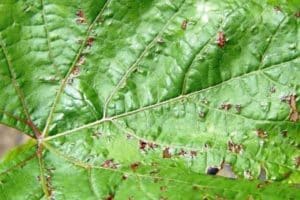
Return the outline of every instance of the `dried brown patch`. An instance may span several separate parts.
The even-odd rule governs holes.
[[[299,119],[299,114],[297,110],[296,103],[296,95],[292,95],[290,96],[289,105],[291,110],[290,113],[289,117],[290,121],[295,122],[297,122]]]
[[[218,34],[217,43],[220,48],[223,48],[224,47],[226,42],[226,38],[224,32],[219,32]]]
[[[233,104],[228,103],[224,103],[221,105],[221,109],[222,109],[227,111],[231,109],[232,105]]]
[[[297,99],[296,95],[289,95],[281,97],[281,101],[284,102],[286,102],[289,106],[291,110],[290,111],[289,117],[290,121],[295,122],[297,122],[298,121],[300,117],[298,111],[297,112],[296,97]]]
[[[168,147],[164,149],[163,152],[163,158],[171,158],[172,156],[170,152]]]
[[[140,140],[139,143],[139,149],[141,150],[145,150],[147,145],[147,142],[146,142],[142,140]]]
[[[95,39],[92,37],[88,37],[86,44],[89,48],[90,47],[93,45]]]
[[[78,76],[80,73],[80,67],[79,66],[75,66],[72,71],[71,73],[75,76]]]
[[[106,200],[114,200],[114,195],[110,194],[109,196],[104,199]]]
[[[243,145],[241,144],[237,144],[231,141],[228,141],[228,150],[234,153],[239,154],[243,149]]]
[[[76,22],[80,24],[87,22],[86,21],[85,15],[83,11],[82,10],[78,10],[76,13],[77,19],[76,17]]]
[[[138,162],[131,164],[130,167],[133,172],[135,172],[138,168],[140,165],[140,163]]]
[[[109,168],[114,169],[118,168],[118,164],[113,161],[115,160],[112,159],[111,159],[104,161],[104,162],[101,166],[104,168]]]
[[[184,20],[183,21],[181,25],[181,28],[184,30],[186,30],[188,21],[186,19]]]
[[[190,154],[192,158],[196,157],[197,155],[197,151],[193,150],[189,152],[191,153]]]
[[[183,149],[182,149],[176,154],[180,156],[184,156],[188,153]]]
[[[260,129],[256,130],[256,133],[258,137],[263,139],[267,137],[268,136],[266,131],[261,130],[263,129]]]

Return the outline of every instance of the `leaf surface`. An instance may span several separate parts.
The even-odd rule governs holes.
[[[0,1],[0,122],[20,130],[33,138],[29,143],[9,153],[0,165],[0,199],[210,199],[299,199],[300,132],[299,113],[300,75],[299,18],[295,10],[278,9],[269,0],[257,1],[212,0],[208,1],[184,0],[169,1],[154,0],[142,2],[137,0],[79,1],[56,0],[26,1]],[[231,179],[220,177],[227,165],[232,171]],[[286,7],[286,3],[276,2],[276,6]]]

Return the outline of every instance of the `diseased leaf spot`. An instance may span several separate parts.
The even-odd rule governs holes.
[[[231,109],[232,105],[229,103],[223,103],[220,108],[227,111]]]
[[[197,151],[193,150],[189,152],[191,153],[190,154],[192,158],[195,158],[197,155]]]
[[[242,152],[243,148],[242,144],[237,144],[231,141],[228,141],[228,150],[234,153],[238,154]]]
[[[114,195],[110,194],[109,196],[104,199],[106,200],[114,200]]]
[[[150,142],[148,142],[141,140],[139,142],[139,149],[144,151],[148,151],[146,150],[157,148],[158,146],[157,144]]]
[[[142,150],[145,150],[147,143],[144,141],[140,140],[139,143],[140,146],[138,147]]]
[[[223,48],[225,46],[226,40],[224,32],[219,32],[218,34],[217,43],[220,48]]]
[[[299,119],[300,118],[299,113],[296,106],[297,106],[296,103],[296,97],[297,99],[296,95],[287,95],[285,96],[284,96],[280,98],[282,102],[286,102],[289,106],[290,108],[290,112],[289,117],[290,121],[295,122],[297,122]]]
[[[122,180],[127,180],[128,179],[128,175],[124,174],[122,177]]]
[[[76,17],[76,22],[79,24],[85,23],[86,21],[85,15],[83,11],[82,10],[78,10],[76,13],[77,19]]]
[[[291,110],[290,113],[289,117],[290,121],[295,122],[297,122],[299,119],[299,114],[297,110],[296,103],[296,97],[295,95],[291,95],[290,98],[289,105]]]
[[[207,174],[210,175],[215,175],[219,172],[219,168],[215,167],[209,167],[207,170]]]
[[[295,17],[300,18],[300,11],[295,13]]]
[[[137,172],[136,171],[140,165],[140,163],[138,162],[134,163],[133,162],[130,166],[130,167],[133,172]]]
[[[109,160],[104,161],[104,162],[101,166],[104,168],[109,168],[114,169],[118,168],[118,165],[120,164],[114,163],[114,161],[115,160],[111,159]]]
[[[72,75],[77,76],[80,74],[80,67],[79,66],[75,66],[72,71],[72,73],[71,71]]]
[[[186,30],[188,21],[185,19],[184,21],[183,19],[181,26],[182,30]]]
[[[80,55],[79,59],[78,60],[77,65],[79,65],[79,66],[84,64],[85,60],[85,56],[84,55]]]
[[[93,43],[95,39],[94,37],[88,37],[86,44],[88,47],[92,47]]]
[[[288,131],[286,130],[284,130],[280,132],[283,137],[287,137],[288,133]]]
[[[180,156],[184,156],[188,153],[183,149],[182,149],[176,154]]]
[[[256,130],[256,133],[258,137],[263,139],[267,137],[268,136],[267,132],[262,130],[263,129],[260,129]]]
[[[171,158],[172,156],[170,152],[168,147],[164,149],[163,152],[163,158]]]

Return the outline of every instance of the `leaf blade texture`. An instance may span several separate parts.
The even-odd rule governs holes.
[[[0,199],[223,199],[299,199],[299,167],[300,163],[299,136],[300,125],[298,107],[300,76],[299,17],[296,11],[286,10],[286,3],[253,0],[249,1],[217,0],[204,1],[188,0],[164,1],[159,0],[143,1],[56,1],[52,0],[30,1],[8,1],[0,2],[0,123],[16,128],[32,137],[29,143],[9,153],[0,164]],[[220,177],[225,166],[231,166],[231,179]]]

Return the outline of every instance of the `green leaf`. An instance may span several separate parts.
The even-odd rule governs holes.
[[[299,199],[300,165],[299,135],[300,129],[299,117],[300,75],[299,16],[286,9],[277,9],[267,0],[227,0],[223,1],[215,0],[204,1],[192,0],[158,0],[140,1],[136,0],[78,1],[56,0],[2,0],[0,5],[0,123],[17,129],[32,137],[29,143],[9,153],[0,164],[0,199],[59,199],[251,199]],[[232,170],[231,178],[220,177],[227,165]]]

